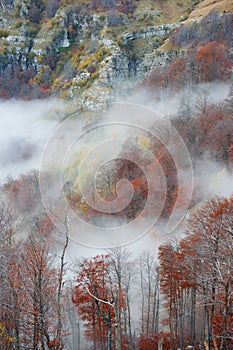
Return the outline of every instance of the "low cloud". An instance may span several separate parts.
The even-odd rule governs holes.
[[[52,131],[58,122],[52,118],[48,118],[55,112],[53,111],[62,112],[63,104],[57,100],[49,99],[50,100],[22,101],[14,100],[0,101],[0,114],[1,118],[0,125],[0,147],[1,151],[0,156],[0,165],[1,169],[0,174],[0,183],[3,183],[9,175],[15,177],[16,177],[32,169],[39,169],[40,160],[43,149]]]

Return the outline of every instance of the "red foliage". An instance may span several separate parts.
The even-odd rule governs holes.
[[[205,145],[214,159],[219,162],[225,162],[228,166],[231,156],[231,152],[230,148],[233,141],[233,121],[232,117],[222,119],[220,115],[215,115],[212,126],[206,133]]]
[[[9,198],[15,208],[21,212],[23,212],[27,211],[31,209],[33,199],[32,199],[28,182],[25,179],[21,178],[21,179],[13,181],[8,190],[8,192]]]
[[[1,323],[5,325],[7,332],[12,338],[12,345],[11,349],[20,348],[25,348],[29,349],[36,348],[44,348],[46,343],[49,350],[61,350],[63,347],[62,340],[64,333],[61,327],[61,319],[60,312],[61,304],[58,298],[59,289],[58,284],[59,269],[52,267],[52,262],[45,239],[37,235],[27,237],[26,241],[20,243],[9,251],[9,255],[5,264],[4,277],[0,278],[1,285],[3,284],[1,291],[4,295],[4,303],[0,304]]]
[[[227,52],[223,44],[221,44],[215,41],[212,41],[200,48],[196,53],[196,60],[197,64],[200,74],[200,81],[211,81],[217,79],[223,80],[229,78],[231,70],[230,69],[231,66],[227,56]]]
[[[139,340],[139,349],[142,350],[156,350],[160,349],[159,344],[162,345],[162,349],[165,350],[176,350],[178,346],[177,341],[175,341],[172,337],[170,333],[162,332],[158,333],[160,334],[154,335],[142,335]]]
[[[169,83],[171,88],[173,88],[177,90],[181,89],[185,84],[187,82],[186,69],[187,62],[186,61],[183,57],[180,57],[173,61],[169,66],[167,74],[168,80]]]
[[[159,162],[162,167],[164,175],[165,175],[167,191],[166,194],[166,199],[164,207],[162,214],[163,217],[169,217],[172,211],[176,201],[177,197],[178,186],[177,171],[174,160],[164,146],[162,146],[156,153],[158,162]]]
[[[177,245],[166,243],[159,247],[160,273],[160,280],[161,290],[165,296],[167,301],[165,305],[169,311],[168,318],[164,321],[168,325],[173,336],[181,338],[184,345],[185,336],[195,334],[195,330],[192,325],[188,334],[184,332],[183,315],[184,307],[188,306],[190,299],[186,300],[187,295],[195,295],[191,300],[191,304],[195,312],[190,314],[193,319],[191,325],[195,323],[194,319],[199,320],[202,318],[204,313],[208,316],[204,321],[201,327],[205,327],[209,330],[208,336],[209,342],[216,340],[220,347],[228,349],[231,341],[233,316],[230,306],[232,303],[231,282],[233,265],[232,256],[232,236],[231,229],[233,222],[233,197],[226,199],[213,199],[206,203],[190,220],[189,225],[188,236]],[[200,307],[195,307],[198,299]]]
[[[53,223],[52,222],[49,217],[45,217],[47,218],[42,219],[40,223],[40,233],[43,235],[47,236],[53,231],[54,227]]]
[[[111,274],[111,269],[114,265],[110,257],[106,255],[98,255],[91,259],[84,259],[80,266],[80,271],[77,278],[77,284],[74,289],[74,294],[72,300],[77,307],[77,311],[84,323],[85,331],[85,336],[90,340],[102,347],[106,345],[108,340],[108,333],[110,329],[112,333],[112,342],[115,343],[116,329],[116,307],[119,313],[125,306],[125,294],[123,289],[118,284],[113,282],[114,278]],[[123,329],[120,329],[123,344],[127,343],[124,339]],[[116,299],[116,294],[119,297]]]
[[[141,193],[147,193],[147,180],[146,182],[145,178],[139,177],[140,178],[136,178],[131,181],[131,183],[134,189],[134,191],[139,191]]]

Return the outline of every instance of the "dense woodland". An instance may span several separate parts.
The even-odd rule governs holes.
[[[137,258],[126,248],[112,248],[92,257],[85,257],[67,261],[66,255],[70,245],[75,244],[69,240],[69,221],[67,217],[62,218],[63,231],[58,232],[45,211],[40,196],[38,172],[34,170],[15,179],[10,177],[1,187],[0,222],[0,349],[67,350],[175,350],[180,349],[233,350],[233,196],[213,197],[206,190],[199,172],[199,164],[212,161],[232,177],[233,167],[233,132],[232,37],[232,14],[213,11],[197,23],[183,25],[173,32],[167,43],[175,53],[173,58],[164,65],[154,70],[134,87],[134,93],[143,91],[152,101],[159,101],[178,94],[182,96],[178,113],[167,117],[184,141],[190,154],[194,170],[194,188],[188,215],[183,225],[181,238],[166,240],[151,253],[143,249]],[[126,222],[135,219],[145,206],[148,194],[148,186],[144,171],[148,168],[156,170],[159,162],[165,175],[167,189],[164,207],[161,216],[161,223],[169,218],[176,202],[178,191],[182,192],[184,207],[186,202],[186,184],[180,190],[174,160],[163,144],[152,135],[126,139],[118,159],[102,166],[97,178],[97,189],[105,200],[116,199],[116,183],[124,177],[131,182],[134,192],[132,200],[126,208],[115,215],[117,219]],[[15,96],[27,99],[48,96],[54,92],[53,80],[60,74],[59,65],[63,67],[65,53],[49,52],[43,63],[49,73],[41,72],[30,62],[30,49],[26,66],[14,55],[10,56],[1,48],[0,57],[0,96],[4,98]],[[73,170],[80,160],[74,159],[64,174],[67,184],[64,191],[69,204],[87,222],[100,219],[102,214],[93,209],[84,202],[75,184],[77,173]],[[50,2],[36,1],[29,14],[29,21],[33,22],[36,32],[40,20],[53,17],[61,2],[54,0]],[[200,83],[225,82],[229,87],[228,97],[221,103],[211,102],[208,92]],[[87,6],[76,5],[76,11],[94,9],[108,10],[114,1],[93,1]],[[134,11],[134,1],[119,1],[118,11],[129,14]],[[154,153],[154,160],[146,159],[138,143],[149,148]],[[169,137],[169,129],[164,128],[163,120],[150,125]],[[140,167],[126,159],[144,159],[144,169]],[[156,206],[144,213],[145,217],[157,215]],[[45,173],[49,189],[53,187],[53,176]],[[75,37],[75,28],[72,23],[68,23],[69,35]],[[84,49],[74,51],[77,59]],[[78,71],[76,67],[71,73],[75,75]],[[125,49],[129,53],[133,46]],[[156,193],[155,202],[160,199]]]
[[[164,242],[159,248],[158,261],[155,255],[145,252],[135,260],[126,249],[117,248],[109,250],[104,254],[88,258],[83,258],[71,265],[66,264],[64,258],[68,242],[67,231],[58,237],[60,248],[55,255],[51,253],[54,239],[51,243],[51,226],[47,218],[41,219],[40,230],[31,228],[26,240],[14,240],[17,233],[15,228],[16,216],[4,203],[1,207],[1,349],[83,349],[88,348],[76,327],[77,323],[83,325],[85,337],[91,349],[156,349],[163,344],[163,349],[171,349],[184,348],[189,345],[199,348],[232,349],[232,222],[233,198],[212,198],[203,204],[188,220],[185,236],[181,240]],[[77,278],[71,285],[68,278],[69,270],[75,271]],[[72,307],[71,303],[75,304],[76,310]]]

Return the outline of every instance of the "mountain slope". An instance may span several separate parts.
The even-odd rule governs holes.
[[[194,10],[190,13],[189,17],[190,19],[194,19],[198,18],[202,16],[206,16],[208,13],[214,9],[216,9],[222,12],[232,12],[233,10],[233,5],[232,1],[228,0],[204,0],[194,8]]]
[[[0,19],[2,26],[0,33],[0,96],[4,98],[17,97],[29,99],[34,98],[42,98],[51,94],[72,100],[78,110],[97,110],[114,98],[119,91],[126,91],[141,79],[147,76],[157,67],[164,66],[178,55],[184,54],[184,47],[179,43],[174,46],[168,39],[173,37],[184,19],[188,18],[192,19],[206,13],[216,7],[225,13],[233,9],[230,1],[192,1],[188,0],[172,1],[125,1],[113,2],[109,0],[84,1],[80,2],[64,0],[39,1],[25,0],[21,2],[17,0],[5,0],[0,3],[1,8]]]

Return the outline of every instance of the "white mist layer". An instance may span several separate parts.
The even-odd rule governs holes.
[[[42,152],[48,140],[57,124],[56,120],[48,119],[50,113],[54,111],[54,108],[63,108],[62,103],[56,100],[49,99],[26,102],[24,101],[12,101],[0,102],[0,123],[1,127],[0,148],[1,146],[0,161],[1,170],[0,177],[0,183],[4,182],[8,175],[15,177],[26,173],[32,169],[39,169]],[[233,192],[233,179],[223,168],[211,161],[201,161],[197,171],[197,176],[202,185],[205,197],[211,197],[215,195],[222,196],[230,196]],[[182,232],[175,232],[171,235],[167,235],[163,233],[163,227],[159,227],[157,231],[153,229],[134,242],[125,247],[137,256],[144,250],[156,251],[158,247],[161,243],[174,237],[174,235],[180,236]],[[175,114],[179,108],[181,95],[164,101],[143,103],[143,99],[148,96],[141,94],[141,100],[134,96],[129,97],[129,102],[141,103],[152,109],[156,112],[153,120],[145,120],[145,129],[150,128],[150,125],[160,119],[160,115]],[[207,91],[209,102],[219,103],[227,97],[229,85],[222,83],[214,83],[210,84],[200,84],[192,95],[192,101],[196,99],[201,91]],[[86,247],[79,244],[71,243],[68,252],[68,260],[80,256],[92,256],[99,253],[103,249]],[[119,137],[128,138],[127,130],[119,135],[116,128],[106,136],[110,137]],[[103,140],[103,135],[97,134],[96,139],[87,140],[87,144],[81,145],[84,147],[89,147],[89,143],[93,142],[97,144]],[[123,122],[116,119],[116,115],[109,113],[105,113],[109,116],[101,122]],[[129,115],[128,120],[123,121],[127,123],[135,123],[135,115]],[[112,153],[111,147],[107,147],[106,152]],[[79,232],[83,235],[87,235],[88,232]],[[68,131],[65,136],[69,138]],[[77,124],[81,123],[77,119]]]
[[[175,93],[170,97],[167,91],[161,88],[159,92],[160,94],[160,100],[156,102],[153,98],[153,95],[142,89],[138,92],[134,93],[128,97],[118,98],[120,102],[121,101],[129,102],[142,105],[152,109],[161,116],[173,115],[173,116],[177,114],[183,102],[184,98],[188,99],[188,103],[190,104],[191,108],[194,108],[195,102],[204,94],[206,95],[208,103],[218,104],[224,101],[227,97],[229,90],[230,85],[228,83],[220,82],[212,82],[210,83],[203,83],[195,85],[191,89],[187,88],[183,89],[178,93]]]
[[[49,99],[47,100],[25,101],[14,100],[0,101],[0,165],[1,169],[0,174],[0,183],[4,182],[8,176],[16,177],[26,173],[32,169],[39,169],[41,156],[45,145],[53,129],[55,128],[57,121],[48,118],[56,107],[57,112],[63,106],[62,103],[54,99]]]
[[[205,197],[210,198],[215,196],[224,197],[228,197],[233,195],[233,177],[231,173],[227,171],[226,167],[224,167],[217,163],[213,161],[206,159],[207,160],[201,161],[197,164],[197,168],[198,180],[201,185],[202,189],[204,193]]]

